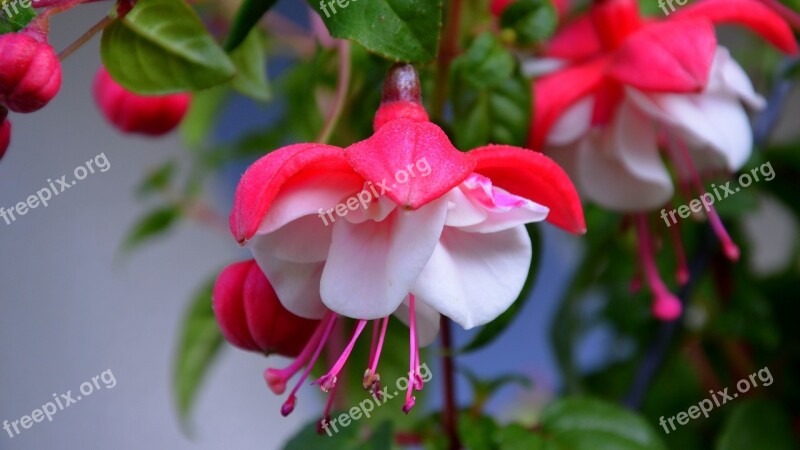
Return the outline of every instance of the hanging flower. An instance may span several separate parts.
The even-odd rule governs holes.
[[[627,213],[641,213],[662,208],[674,196],[673,182],[661,156],[670,158],[681,182],[703,193],[701,174],[707,172],[736,172],[749,158],[752,146],[752,132],[744,105],[757,110],[766,103],[756,92],[744,71],[716,41],[713,24],[731,22],[745,25],[783,52],[795,53],[798,47],[788,24],[769,8],[753,0],[706,0],[682,8],[662,21],[641,17],[635,0],[605,0],[594,3],[588,13],[567,24],[547,45],[544,57],[526,63],[531,74],[547,73],[535,81],[535,108],[530,146],[543,149],[570,172],[584,197],[606,208]],[[654,245],[646,223],[637,224],[645,276],[654,295],[654,314],[663,320],[679,317],[682,307],[660,279],[653,259]],[[728,258],[736,260],[740,254],[712,206],[708,216]],[[678,278],[681,283],[688,279],[684,261],[680,265]],[[684,252],[676,242],[680,261]]]
[[[0,35],[0,106],[12,111],[22,113],[29,113],[39,110],[52,100],[58,92],[61,84],[61,65],[52,47],[46,41],[46,34],[38,28],[32,27],[24,31]]]
[[[145,96],[130,92],[113,80],[105,67],[101,66],[96,74],[93,89],[95,101],[106,119],[118,129],[126,133],[136,133],[153,136],[163,135],[171,131],[181,122],[189,107],[191,100],[191,94],[183,93],[155,96]]]
[[[279,393],[288,379],[306,365],[305,372],[284,406],[284,415],[293,410],[297,389],[310,371],[339,316],[358,320],[351,341],[329,372],[314,382],[327,392],[335,387],[338,375],[368,321],[374,321],[373,350],[364,380],[364,387],[379,391],[378,363],[389,316],[393,314],[410,327],[409,374],[416,374],[420,365],[418,348],[434,341],[442,313],[467,329],[485,324],[504,312],[519,295],[531,262],[531,244],[523,224],[545,220],[576,234],[586,230],[578,196],[566,175],[552,160],[538,153],[510,146],[487,146],[463,153],[455,149],[443,131],[429,120],[419,100],[419,81],[412,66],[394,66],[386,80],[382,105],[375,118],[375,135],[344,149],[328,145],[308,143],[281,148],[260,159],[247,170],[240,181],[230,221],[235,240],[248,247],[274,287],[284,307],[298,316],[323,320],[295,363],[283,370],[268,371],[268,383]],[[408,389],[403,410],[407,413],[414,404],[413,390],[423,388],[418,376]]]

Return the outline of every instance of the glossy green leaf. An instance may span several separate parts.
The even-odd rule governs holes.
[[[213,313],[211,297],[214,281],[213,277],[198,292],[192,300],[185,314],[181,328],[173,375],[173,387],[177,408],[184,425],[188,424],[190,413],[203,380],[211,367],[224,342],[224,338],[218,326]]]
[[[141,94],[156,95],[203,89],[225,82],[233,78],[236,73],[234,65],[205,28],[196,13],[183,0],[139,0],[134,8],[122,19],[116,21],[104,30],[101,42],[101,54],[103,63],[115,80],[128,89]]]
[[[231,26],[231,28],[224,44],[224,49],[229,52],[233,51],[246,41],[252,30],[265,13],[275,4],[277,0],[245,0],[238,9]]]
[[[548,0],[516,0],[507,7],[502,14],[500,22],[502,28],[506,28],[514,30],[517,42],[524,45],[543,42],[553,34],[558,23],[558,16],[552,2]]]
[[[715,450],[749,450],[754,449],[787,450],[797,449],[798,442],[793,438],[792,431],[791,419],[783,407],[774,402],[763,400],[747,400],[736,405],[728,417]]]
[[[258,30],[253,30],[239,46],[230,53],[230,57],[237,69],[237,73],[232,82],[232,87],[239,92],[260,101],[268,101],[271,97],[271,93],[267,78],[267,62],[265,54],[261,35]]]
[[[466,53],[454,61],[451,70],[454,83],[454,93],[452,99],[455,116],[453,128],[456,146],[462,149],[468,149],[492,143],[525,147],[530,126],[531,106],[531,91],[529,81],[519,74],[514,57],[489,34],[484,34],[474,41]]]
[[[519,313],[530,296],[536,277],[536,273],[540,257],[541,245],[539,232],[535,225],[529,224],[526,228],[531,239],[533,251],[531,264],[527,278],[518,299],[506,311],[493,321],[483,326],[477,334],[460,352],[471,352],[482,348],[491,343],[501,335],[510,325],[515,317]]]
[[[572,450],[666,450],[661,437],[650,424],[641,417],[617,405],[594,399],[573,397],[560,400],[547,406],[542,413],[541,422],[541,431],[560,447]]]
[[[439,42],[439,37],[442,20],[442,0],[344,0],[320,2],[316,0],[307,0],[308,4],[320,14],[332,36],[357,42],[373,52],[392,60],[411,62],[428,62],[435,58]]]
[[[152,211],[140,219],[136,223],[128,234],[122,246],[122,251],[130,251],[156,237],[169,231],[171,228],[181,216],[180,210],[173,206],[165,206]]]
[[[36,13],[30,4],[26,7],[21,6],[19,1],[15,0],[2,0],[0,3],[0,34],[16,32],[24,28],[32,19],[36,17]]]

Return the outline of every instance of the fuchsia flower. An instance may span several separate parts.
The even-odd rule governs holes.
[[[364,380],[365,387],[378,391],[379,377],[376,372],[389,316],[393,314],[410,327],[410,373],[419,373],[418,347],[434,341],[442,313],[467,329],[487,323],[507,309],[519,294],[531,263],[531,244],[523,224],[545,220],[576,234],[586,231],[578,195],[564,172],[550,159],[533,151],[507,146],[487,146],[463,153],[455,149],[441,128],[429,122],[419,100],[419,82],[412,66],[395,66],[386,81],[382,106],[376,115],[374,136],[345,148],[313,143],[291,145],[274,151],[253,164],[241,178],[229,224],[237,242],[248,247],[274,287],[282,304],[295,315],[323,320],[296,362],[284,370],[268,370],[267,382],[279,394],[290,377],[306,365],[300,384],[307,375],[339,316],[358,320],[351,342],[329,372],[316,381],[325,392],[335,387],[338,374],[368,321],[373,321],[373,350]],[[375,194],[368,202],[348,207],[346,215],[337,213],[328,224],[320,218],[337,204],[367,191]],[[403,183],[394,183],[396,173],[417,171],[423,158],[429,166],[428,176],[411,176]],[[404,411],[408,412],[414,403],[413,390],[423,388],[418,376],[408,389]],[[284,415],[293,410],[298,383],[284,406]]]
[[[28,113],[36,111],[45,106],[58,93],[61,83],[61,65],[53,49],[46,41],[46,35],[35,27],[25,31],[0,35],[0,106],[12,111],[22,113]]]
[[[731,22],[747,26],[783,52],[797,53],[797,44],[788,24],[769,8],[754,0],[707,0],[683,7],[662,21],[641,17],[635,0],[601,0],[593,4],[588,13],[567,25],[547,44],[544,57],[528,64],[529,70],[548,73],[534,82],[535,106],[530,147],[541,148],[562,164],[574,179],[584,197],[606,208],[629,213],[639,213],[662,208],[674,195],[671,177],[662,158],[661,148],[672,162],[681,183],[703,192],[699,174],[706,172],[735,172],[749,159],[752,146],[752,132],[743,103],[755,109],[763,107],[765,102],[754,90],[745,72],[716,41],[713,24]],[[653,261],[653,245],[646,223],[637,225],[645,275],[655,296],[654,314],[661,319],[674,319],[680,315],[680,303],[667,289],[659,277]],[[712,207],[709,211],[709,218],[729,258],[737,260],[739,252]],[[685,265],[679,269],[679,281],[686,281]]]
[[[10,144],[11,134],[11,123],[6,116],[5,117],[0,118],[0,160],[3,157]],[[0,116],[5,116],[5,111],[0,112]]]
[[[112,79],[105,67],[101,66],[98,71],[94,80],[93,91],[95,101],[106,119],[118,129],[126,133],[136,133],[153,136],[163,135],[171,131],[181,122],[189,107],[191,100],[191,94],[184,93],[156,96],[144,96],[128,91]]]

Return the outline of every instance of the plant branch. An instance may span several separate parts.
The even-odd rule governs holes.
[[[112,23],[115,19],[108,16],[105,16],[76,40],[61,52],[58,55],[59,60],[63,61],[86,43],[99,32],[103,30]]]
[[[442,315],[440,325],[442,352],[443,350],[442,361],[444,376],[444,426],[446,434],[448,438],[450,450],[460,450],[461,446],[458,434],[458,423],[457,425],[458,411],[455,399],[455,369],[454,358],[452,354],[452,343],[450,322],[448,318]]]

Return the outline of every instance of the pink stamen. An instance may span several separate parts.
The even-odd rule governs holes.
[[[324,429],[326,423],[330,423],[331,418],[330,413],[333,407],[334,402],[336,393],[339,385],[335,385],[332,389],[328,396],[324,410],[322,418],[317,425],[317,430],[318,434],[323,434]]]
[[[350,355],[358,338],[367,324],[367,320],[359,320],[350,342],[329,372],[313,382],[312,384],[318,384],[323,392],[327,392],[335,386],[337,381],[337,376],[343,367]]]
[[[717,236],[723,247],[723,251],[727,258],[732,261],[738,261],[740,254],[740,250],[732,240],[713,205],[704,202],[704,206],[708,204],[707,208],[709,221],[713,230]],[[690,155],[684,143],[680,139],[676,139],[678,148],[683,159],[690,179],[694,185],[697,194],[701,196],[706,194],[703,184],[693,163]]]
[[[338,316],[329,312],[323,320],[325,324],[324,332],[316,347],[316,348],[303,373],[290,393],[288,398],[281,408],[281,412],[283,416],[289,415],[294,409],[296,401],[296,394],[299,389],[310,373],[331,333],[336,322]]]
[[[380,357],[388,324],[389,318],[388,316],[380,320],[374,320],[372,343],[371,346],[373,350],[370,357],[368,369],[365,371],[362,383],[365,390],[369,390],[374,395],[381,396],[381,392],[380,375],[376,373],[377,367]],[[378,331],[378,324],[381,323],[380,331]]]
[[[636,215],[637,234],[639,241],[639,249],[641,262],[643,266],[646,279],[649,287],[654,296],[654,302],[651,310],[656,318],[667,321],[677,319],[680,315],[682,310],[682,306],[680,302],[668,289],[659,275],[655,262],[653,254],[653,243],[648,228],[647,220],[645,215],[641,214]]]
[[[415,298],[413,294],[409,294],[409,313],[410,349],[409,354],[410,364],[409,373],[412,377],[417,371],[417,358],[418,352],[416,330],[415,305]],[[405,403],[402,409],[405,414],[408,414],[415,404],[415,399],[412,395],[412,391],[415,383],[409,381],[407,390]]]
[[[304,347],[302,351],[288,367],[281,369],[267,368],[264,373],[264,378],[270,390],[277,395],[282,395],[285,391],[287,382],[293,376],[307,363],[313,351],[317,346],[324,331],[327,318],[327,316],[320,321],[315,331]]]
[[[382,318],[381,328],[379,336],[376,347],[376,350],[371,360],[370,371],[375,374],[377,368],[385,338],[389,320],[389,316]]]
[[[689,278],[689,273],[684,249],[680,235],[680,229],[677,223],[672,227],[668,227],[669,235],[672,243],[677,265],[676,272],[676,281],[682,286],[688,282]]]

